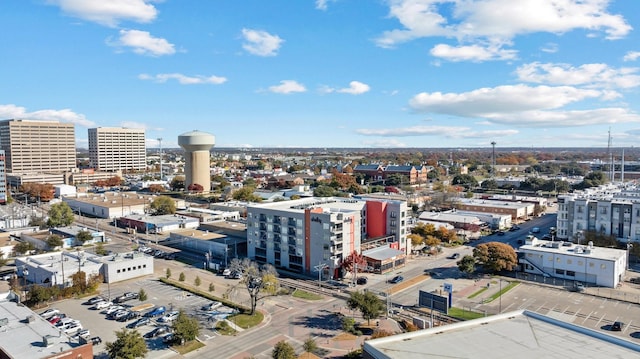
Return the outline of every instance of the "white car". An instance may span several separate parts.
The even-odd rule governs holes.
[[[113,303],[111,302],[102,301],[95,304],[92,308],[95,310],[99,310],[107,308],[113,305]]]
[[[69,326],[64,329],[64,333],[67,334],[75,334],[82,330],[84,330],[83,329],[82,325],[78,323],[79,324],[73,324]]]
[[[160,322],[167,323],[173,322],[171,321],[175,320],[178,316],[179,312],[177,311],[173,311],[168,313],[167,313],[157,320]]]
[[[119,310],[122,310],[126,308],[124,306],[116,305],[112,305],[101,311],[101,313],[106,314],[110,314]]]
[[[55,324],[56,327],[62,329],[64,329],[69,326],[75,324],[80,324],[80,321],[75,319],[69,318],[63,318]]]
[[[222,303],[217,301],[215,301],[203,306],[201,309],[205,311],[212,311],[222,306]]]
[[[60,313],[59,309],[52,308],[48,309],[39,315],[46,319],[51,317],[55,315]]]

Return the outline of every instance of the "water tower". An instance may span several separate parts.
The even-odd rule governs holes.
[[[177,144],[185,150],[185,189],[192,184],[197,184],[202,185],[204,192],[209,192],[211,184],[210,175],[210,150],[215,144],[215,137],[208,133],[195,130],[179,135]]]

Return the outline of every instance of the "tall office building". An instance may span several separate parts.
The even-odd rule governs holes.
[[[0,204],[5,204],[7,200],[6,182],[5,163],[5,154],[3,150],[0,150]]]
[[[68,123],[62,123],[55,121],[45,121],[14,119],[0,121],[0,147],[5,153],[5,164],[7,172],[24,174],[41,172],[60,173],[76,168],[76,150],[74,124]]]
[[[136,170],[141,170],[146,168],[146,152],[145,133],[144,129],[99,127],[88,129],[90,165],[94,168],[101,171]]]

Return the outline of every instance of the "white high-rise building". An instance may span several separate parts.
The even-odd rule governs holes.
[[[97,170],[102,171],[135,170],[141,170],[146,168],[146,152],[145,133],[144,129],[99,127],[88,129],[89,151],[90,165]]]
[[[76,168],[76,149],[74,125],[70,123],[62,123],[55,121],[45,121],[14,119],[0,121],[0,147],[5,153],[5,164],[7,173],[25,174],[32,173],[62,173]]]

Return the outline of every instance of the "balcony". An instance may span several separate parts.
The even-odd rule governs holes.
[[[268,230],[267,229],[267,225],[264,223],[260,223],[259,226],[259,230],[264,231]]]
[[[274,225],[273,230],[276,233],[281,233],[281,226],[279,225]]]
[[[281,236],[278,234],[274,234],[274,238],[273,239],[274,243],[281,243],[282,239],[281,241]]]
[[[287,234],[290,236],[295,236],[297,235],[297,231],[296,230],[292,228],[288,228]]]
[[[288,219],[287,224],[288,226],[292,227],[296,227],[297,225],[297,221],[294,219]]]
[[[296,246],[298,243],[296,239],[294,238],[289,238],[288,240],[288,244],[291,245]]]
[[[264,214],[260,214],[258,219],[259,219],[260,222],[266,222],[267,218],[268,217]]]
[[[276,223],[280,223],[281,221],[281,216],[277,216],[277,215],[273,217],[273,222]]]

